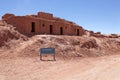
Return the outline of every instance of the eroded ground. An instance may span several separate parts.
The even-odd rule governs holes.
[[[30,58],[20,57],[22,58],[6,59],[1,59],[0,62],[0,80],[119,80],[120,78],[120,55],[113,55],[111,56],[107,56],[95,58],[83,58],[67,60],[62,60],[58,58],[57,61],[41,61],[40,62],[39,57]]]

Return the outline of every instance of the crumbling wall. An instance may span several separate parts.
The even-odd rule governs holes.
[[[81,36],[85,34],[85,31],[81,26],[77,25],[74,23],[60,18],[58,19],[54,17],[53,18],[53,14],[41,12],[38,12],[38,15],[34,16],[15,16],[12,14],[6,14],[2,17],[4,21],[8,22],[7,23],[12,25],[15,26],[18,31],[23,34],[28,35],[43,34],[61,35],[74,35]]]
[[[3,16],[2,17],[3,20],[6,20],[16,15],[12,14],[6,13],[8,14],[6,14]]]
[[[42,12],[38,12],[38,17],[48,19],[53,19],[53,14]]]
[[[10,40],[13,40],[13,39],[17,40],[17,39],[28,40],[28,38],[25,36],[19,33],[19,32],[15,31],[15,28],[12,25],[9,25],[5,23],[3,21],[0,21],[0,22],[2,25],[0,25],[0,47],[3,46],[6,44],[6,42],[10,41]],[[4,26],[3,25],[4,25]]]

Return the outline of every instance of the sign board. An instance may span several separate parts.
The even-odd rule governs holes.
[[[53,48],[41,48],[40,51],[41,54],[55,54],[55,49]]]
[[[55,60],[55,48],[41,48],[40,51],[40,60],[42,60],[42,55],[46,54],[47,55],[48,54],[53,55],[53,59]]]

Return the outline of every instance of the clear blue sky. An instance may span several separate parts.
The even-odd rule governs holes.
[[[40,11],[45,12],[53,13],[54,15],[55,16],[63,18],[74,22],[80,25],[84,28],[88,30],[92,30],[96,32],[99,31],[106,34],[115,33],[120,34],[120,0],[0,0],[0,18],[6,13],[12,13],[16,15],[20,15],[35,14]]]

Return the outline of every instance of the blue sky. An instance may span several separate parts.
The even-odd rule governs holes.
[[[103,33],[104,34],[108,34],[113,33],[120,34],[120,0],[0,0],[0,18],[6,13],[12,13],[16,15],[22,15],[33,14],[37,14],[37,12],[41,12],[39,11],[53,13],[54,15],[55,16],[63,18],[74,22],[78,24],[79,25],[84,26],[82,27],[88,30],[92,30],[96,32],[99,31]]]

